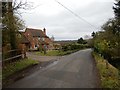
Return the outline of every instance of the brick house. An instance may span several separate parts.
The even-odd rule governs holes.
[[[22,32],[22,36],[24,37],[22,40],[22,44],[26,45],[26,48],[32,50],[36,50],[40,48],[44,48],[44,45],[49,51],[49,49],[53,49],[53,42],[46,34],[46,29],[44,28],[43,30],[39,29],[27,28],[26,27],[25,32]]]

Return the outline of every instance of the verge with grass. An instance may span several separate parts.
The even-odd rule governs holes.
[[[4,66],[3,65],[2,72],[2,79],[5,79],[9,76],[15,73],[28,67],[39,63],[38,61],[30,59],[21,59],[23,60],[14,61],[16,62],[9,63]]]
[[[101,84],[102,88],[120,88],[120,79],[119,70],[114,67],[110,64],[108,62],[108,68],[106,68],[106,60],[104,59],[96,53],[94,52],[92,53],[96,61],[97,67],[99,71],[101,79]]]
[[[64,51],[54,50],[50,50],[49,52],[48,50],[46,54],[43,53],[45,52],[36,52],[36,55],[47,56],[61,56],[70,54],[75,52],[79,50],[72,50]]]

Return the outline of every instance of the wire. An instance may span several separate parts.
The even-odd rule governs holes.
[[[56,2],[67,10],[79,19],[82,20],[88,24],[96,29],[100,29],[90,23],[80,16],[71,10],[61,3],[59,1],[55,0],[55,2]]]

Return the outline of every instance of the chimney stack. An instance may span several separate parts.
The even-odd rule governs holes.
[[[46,29],[44,27],[43,31],[46,36]]]

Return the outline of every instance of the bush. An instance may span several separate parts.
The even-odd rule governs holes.
[[[66,45],[62,46],[62,50],[64,51],[73,50],[78,50],[86,48],[89,48],[89,45],[87,44],[68,44],[70,45]]]
[[[62,46],[62,50],[65,51],[69,50],[68,46],[66,45],[64,46]]]

